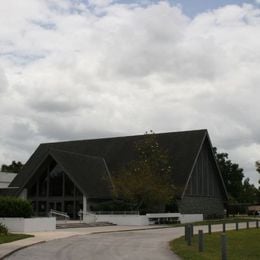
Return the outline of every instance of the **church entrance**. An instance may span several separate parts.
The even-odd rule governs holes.
[[[68,214],[71,219],[78,219],[78,214],[79,210],[83,208],[83,197],[82,193],[69,177],[63,170],[57,162],[50,157],[46,159],[46,160],[37,171],[37,172],[27,186],[28,192],[28,198],[32,203],[34,214],[36,216],[47,216],[50,210],[54,210],[64,212]]]

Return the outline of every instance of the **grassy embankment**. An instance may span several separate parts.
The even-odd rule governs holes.
[[[228,249],[227,254],[229,260],[250,260],[256,260],[260,259],[260,229],[252,228],[254,229],[245,229],[237,231],[230,231],[226,232]],[[216,233],[208,234],[204,234],[204,240],[205,244],[204,252],[198,252],[198,237],[196,234],[192,239],[192,245],[188,246],[186,241],[185,241],[184,237],[174,240],[170,242],[171,249],[184,260],[188,259],[193,260],[217,260],[221,259],[221,245],[220,241],[221,231]]]
[[[1,234],[0,235],[0,244],[11,242],[18,240],[27,238],[32,237],[33,237],[33,235],[23,234],[18,234],[8,233],[7,235]]]

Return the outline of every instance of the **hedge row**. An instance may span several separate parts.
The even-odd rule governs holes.
[[[19,198],[13,197],[0,197],[0,217],[21,217],[28,218],[32,216],[32,212],[33,213],[31,204],[27,201]]]

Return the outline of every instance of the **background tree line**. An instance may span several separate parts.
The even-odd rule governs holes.
[[[229,158],[228,153],[218,153],[216,148],[213,148],[215,156],[219,166],[222,176],[224,182],[227,189],[229,195],[229,199],[230,203],[260,203],[260,189],[255,187],[254,185],[250,183],[250,179],[245,177],[243,169],[237,163],[233,163]],[[257,171],[260,172],[260,164],[258,161],[257,166],[258,166]]]
[[[10,165],[4,164],[1,166],[1,172],[6,172],[19,173],[21,170],[23,166],[23,164],[19,161],[15,162],[17,161],[12,161],[12,163]]]

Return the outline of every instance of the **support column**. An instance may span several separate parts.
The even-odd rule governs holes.
[[[87,199],[86,195],[83,195],[83,215],[86,215],[87,213]]]
[[[47,189],[46,194],[47,192],[46,197],[47,195],[46,203],[46,207],[47,213],[50,211],[49,200],[50,183],[50,166],[48,166],[47,173]]]
[[[65,198],[64,200],[65,194],[65,174],[63,171],[62,176],[62,205],[61,206],[62,210],[60,211],[65,212]]]
[[[38,216],[39,212],[39,177],[37,177],[36,188],[36,201],[35,199],[36,203],[36,216]]]
[[[91,214],[88,213],[88,211],[87,198],[85,194],[83,196],[83,222],[88,223],[94,223],[95,221],[95,216]]]

